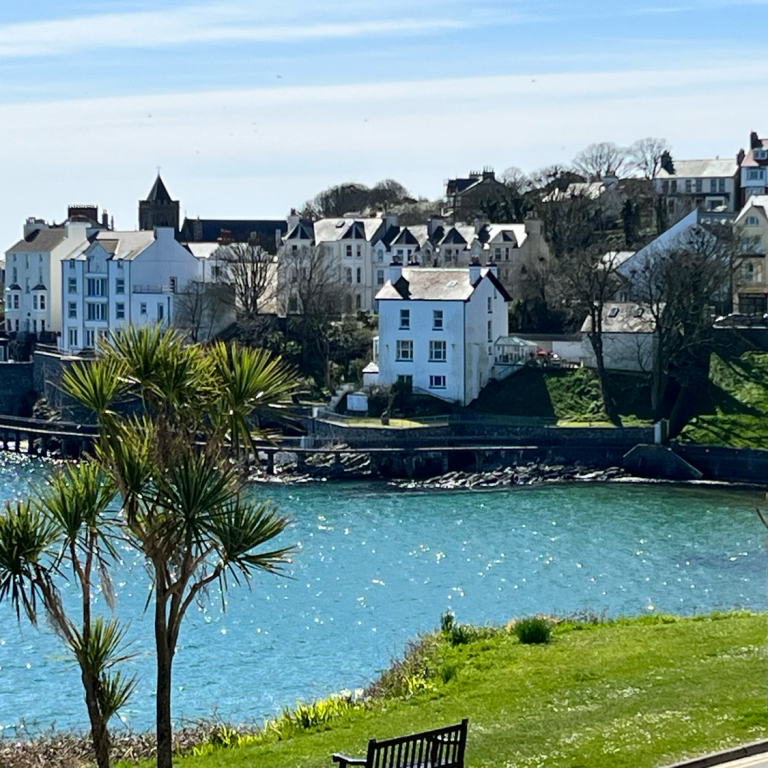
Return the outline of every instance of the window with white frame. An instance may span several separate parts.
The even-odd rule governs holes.
[[[359,266],[356,270],[356,283],[360,284],[362,281],[362,270]]]
[[[447,354],[447,345],[445,340],[430,340],[429,345],[429,362],[445,362]]]
[[[446,375],[430,375],[429,380],[429,387],[432,389],[446,389]]]
[[[715,193],[717,190],[717,179],[711,179],[710,182],[710,192]]]
[[[90,321],[107,321],[107,305],[104,303],[88,303],[86,306],[86,319]]]
[[[758,217],[753,215],[751,215],[746,217],[745,224],[748,226],[757,226],[759,223]]]
[[[125,294],[125,278],[116,278],[115,285],[115,294]]]
[[[488,297],[487,298],[487,311],[489,314],[493,312],[492,301],[492,297],[490,296]]]
[[[443,330],[443,310],[433,310],[433,330]]]
[[[346,247],[346,256],[348,257],[352,257],[352,246],[351,244],[347,244]]]
[[[73,294],[77,293],[78,289],[77,288],[77,277],[68,277],[68,293]]]
[[[87,296],[92,297],[101,297],[107,295],[107,280],[103,278],[87,278]]]
[[[68,318],[73,319],[77,318],[77,302],[68,302]]]
[[[400,309],[400,329],[410,329],[410,309]]]
[[[68,341],[69,347],[78,347],[78,328],[69,328],[68,331]]]
[[[157,311],[156,313],[156,317],[158,321],[162,321],[164,318],[164,305],[162,302],[158,302],[156,306]]]
[[[764,171],[761,169],[749,169],[747,175],[748,180],[762,180],[764,177]]]
[[[46,298],[45,294],[40,294],[39,297],[39,306],[40,310],[45,310],[46,308]]]
[[[493,339],[492,321],[489,320],[487,323],[487,341],[492,343]]]
[[[33,309],[36,310],[38,309],[38,297],[35,293],[35,295],[33,295]]]
[[[396,342],[396,359],[399,361],[413,361],[413,340],[399,339]]]
[[[94,330],[88,330],[88,328],[85,332],[85,343],[86,347],[92,348],[95,346],[96,338],[96,334]]]
[[[353,276],[352,269],[350,268],[346,268],[345,272],[346,276],[346,281],[348,284],[352,284],[353,280]]]
[[[141,302],[140,305],[140,315],[146,316],[147,314],[147,303],[145,302]]]
[[[358,244],[356,247],[356,256],[357,258],[361,258],[362,256],[362,246]]]
[[[169,278],[170,292],[174,294],[177,292],[177,278],[173,276]]]
[[[125,318],[125,303],[116,303],[115,308],[115,315],[116,319],[121,320]]]
[[[377,270],[376,275],[376,283],[379,287],[380,286],[384,285],[385,281],[385,275],[384,270]]]
[[[13,309],[19,309],[20,303],[20,297],[18,293],[14,293],[13,296]]]

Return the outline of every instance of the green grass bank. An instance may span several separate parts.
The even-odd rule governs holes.
[[[303,707],[276,719],[260,735],[239,737],[235,731],[218,728],[209,744],[198,748],[198,754],[176,759],[179,768],[330,768],[333,751],[362,756],[369,736],[387,737],[426,729],[470,718],[466,763],[472,768],[548,766],[552,768],[605,767],[649,768],[715,750],[768,737],[768,675],[766,671],[766,615],[731,613],[690,618],[650,616],[612,621],[559,622],[548,644],[522,645],[510,629],[458,627],[451,633],[437,632],[410,644],[408,652],[370,686],[366,703],[338,699]]]

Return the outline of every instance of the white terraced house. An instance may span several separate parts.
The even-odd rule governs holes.
[[[173,322],[177,294],[193,281],[203,279],[203,267],[201,261],[175,239],[173,227],[158,227],[153,231],[100,231],[91,236],[82,247],[61,261],[61,335],[58,346],[62,352],[75,353],[87,348],[95,347],[99,339],[114,332],[119,333],[129,324],[138,325],[157,323],[166,326]]]
[[[52,340],[61,329],[61,261],[87,243],[88,224],[79,222],[53,226],[39,219],[29,218],[24,227],[24,237],[6,252],[5,329],[10,334],[33,334],[40,340]]]
[[[414,392],[425,393],[447,401],[467,405],[475,399],[493,376],[497,340],[507,336],[509,295],[497,278],[495,264],[484,268],[478,264],[463,268],[402,267],[392,263],[387,282],[375,297],[379,303],[378,384],[391,385],[399,381],[410,383]]]

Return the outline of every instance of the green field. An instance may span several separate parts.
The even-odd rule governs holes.
[[[410,733],[469,718],[467,767],[517,766],[642,768],[665,765],[682,758],[768,737],[765,615],[741,613],[683,619],[653,616],[610,622],[562,623],[556,627],[549,645],[522,645],[508,629],[459,631],[457,646],[442,632],[417,641],[410,656],[396,664],[377,686],[377,695],[363,704],[319,704],[276,722],[264,735],[245,737],[240,744],[235,732],[220,732],[214,742],[227,741],[234,746],[204,746],[197,755],[177,759],[181,768],[230,768],[252,766],[263,768],[332,768],[331,753],[363,754],[368,738]]]

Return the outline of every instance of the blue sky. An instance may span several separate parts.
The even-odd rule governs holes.
[[[753,129],[768,135],[768,102],[762,77],[768,56],[762,31],[768,1],[699,0],[695,3],[521,0],[389,0],[384,3],[318,0],[183,2],[25,0],[1,5],[0,27],[0,239],[10,247],[28,215],[61,220],[68,202],[95,203],[110,209],[119,228],[135,228],[137,200],[149,191],[157,166],[186,213],[193,216],[278,217],[328,185],[348,180],[370,183],[389,176],[401,180],[417,195],[439,197],[444,179],[480,166],[533,168],[566,161],[589,142],[604,140],[627,143],[647,135],[667,137],[679,158],[734,155]]]

